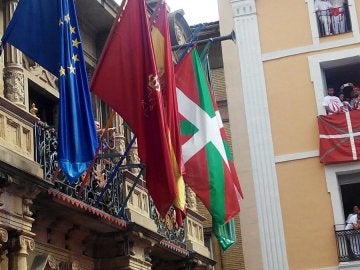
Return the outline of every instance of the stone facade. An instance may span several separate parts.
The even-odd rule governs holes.
[[[215,263],[204,243],[203,217],[195,211],[188,214],[184,228],[179,228],[176,223],[174,209],[171,209],[166,217],[160,217],[147,192],[145,185],[146,178],[138,157],[136,144],[131,150],[128,158],[124,159],[111,187],[97,205],[96,201],[108,182],[111,170],[120,158],[133,135],[118,114],[112,117],[112,128],[104,138],[105,148],[101,149],[100,158],[88,175],[82,175],[82,181],[88,181],[89,185],[83,189],[80,182],[74,186],[69,185],[61,172],[56,168],[56,135],[57,103],[59,96],[56,77],[44,69],[12,46],[6,46],[1,70],[3,77],[0,93],[0,269],[19,270],[32,269],[78,270],[125,269],[141,270],[148,269],[210,269]],[[118,8],[117,4],[111,0],[77,0],[76,4],[83,41],[84,53],[89,73],[91,75],[111,27]],[[95,118],[105,124],[111,110],[93,96]],[[17,6],[17,0],[4,1],[1,15],[7,24]]]

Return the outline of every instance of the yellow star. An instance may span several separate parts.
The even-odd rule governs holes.
[[[65,69],[61,66],[59,71],[60,75],[61,76],[65,76]]]
[[[77,33],[75,31],[75,29],[77,28],[73,27],[70,26],[70,32],[73,34]]]
[[[74,40],[72,40],[72,45],[77,48],[79,47],[77,46],[81,43],[77,40],[77,38]]]
[[[74,68],[71,64],[69,68],[68,66],[68,68],[70,72],[70,73],[74,73],[75,75],[75,66]]]
[[[63,22],[60,18],[59,21],[59,26],[63,25]]]
[[[64,16],[64,21],[67,23],[71,22],[70,21],[70,17],[68,13],[67,15]]]
[[[78,60],[79,62],[78,55],[77,54],[73,54],[72,59],[74,62],[75,64]]]

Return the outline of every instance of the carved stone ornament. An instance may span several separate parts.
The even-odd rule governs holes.
[[[22,72],[18,70],[15,70],[5,69],[4,74],[4,87],[5,97],[9,100],[17,104],[21,105],[25,105],[25,99],[24,80],[24,76]]]
[[[2,247],[4,242],[5,244],[8,240],[8,233],[6,229],[0,228],[0,250]]]
[[[197,211],[197,206],[196,195],[187,184],[186,186],[186,198],[187,208],[188,208],[194,211]]]
[[[42,81],[51,86],[51,87],[56,89],[57,87],[56,85],[57,77],[52,74],[35,62],[29,58],[27,56],[23,55],[23,67],[36,77],[40,79]]]
[[[76,261],[70,262],[61,262],[59,265],[59,270],[80,270],[80,266],[79,262],[75,260]]]
[[[34,204],[32,203],[34,202],[30,199],[23,199],[23,213],[25,216],[32,217],[33,213],[30,210],[30,205]]]
[[[47,259],[48,266],[52,269],[57,269],[57,262],[54,256],[53,255],[49,255]]]
[[[35,248],[35,243],[34,239],[31,238],[26,236],[20,235],[18,239],[19,248],[19,253],[22,254],[28,255],[28,250],[31,251],[33,251]]]
[[[129,152],[130,162],[132,164],[138,164],[140,163],[140,159],[138,155],[138,151],[137,148],[133,147],[134,148],[131,148]],[[134,173],[139,173],[140,169],[138,168],[133,168],[130,170]]]

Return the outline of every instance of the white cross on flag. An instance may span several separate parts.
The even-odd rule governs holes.
[[[359,159],[358,153],[360,153],[360,111],[353,111],[329,115],[322,115],[318,116],[318,121],[320,141],[320,162],[326,164],[331,164],[354,161]]]

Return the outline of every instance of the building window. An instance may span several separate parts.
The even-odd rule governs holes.
[[[45,123],[50,126],[57,128],[58,106],[58,99],[50,94],[45,90],[30,80],[28,81],[29,87],[28,85],[29,93],[29,108],[36,107],[37,110],[36,115],[40,121]]]
[[[349,10],[349,6],[347,0],[314,0],[315,12],[316,15],[319,34],[320,37],[335,35],[344,33],[351,32],[351,20]]]

